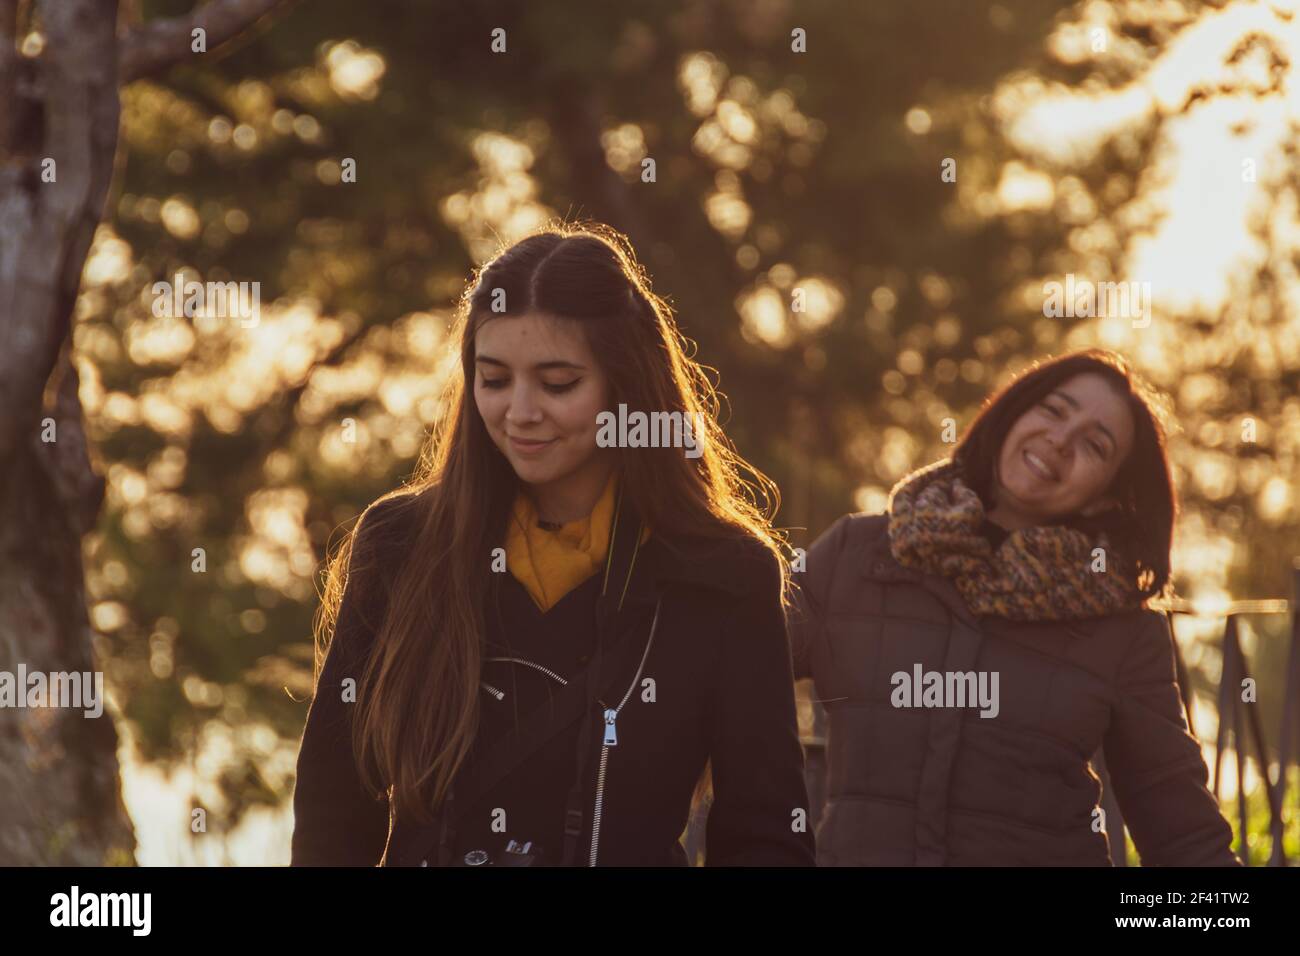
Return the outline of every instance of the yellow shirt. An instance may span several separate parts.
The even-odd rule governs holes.
[[[603,568],[607,554],[616,498],[617,474],[612,472],[606,486],[589,516],[565,523],[555,531],[538,527],[536,508],[530,497],[521,489],[516,497],[506,535],[505,547],[508,569],[526,589],[543,612],[548,610],[571,590]],[[648,537],[648,527],[642,535],[642,542]]]

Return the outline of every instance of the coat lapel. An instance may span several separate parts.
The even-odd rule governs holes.
[[[867,548],[860,566],[862,575],[869,579],[885,582],[910,582],[922,586],[942,602],[952,614],[973,628],[979,628],[979,621],[969,608],[954,584],[948,578],[903,566],[892,555],[887,531],[875,538]]]

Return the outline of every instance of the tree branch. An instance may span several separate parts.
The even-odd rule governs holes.
[[[173,66],[198,55],[219,58],[229,52],[237,40],[255,25],[259,33],[289,11],[299,0],[212,0],[185,16],[146,22],[130,28],[119,40],[119,77],[122,83],[164,72]],[[205,30],[207,53],[195,54],[191,50],[192,31],[199,28]]]

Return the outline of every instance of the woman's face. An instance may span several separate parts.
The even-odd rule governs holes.
[[[1134,420],[1126,399],[1102,375],[1085,372],[1063,382],[1035,406],[1024,412],[1008,431],[998,457],[995,479],[998,493],[995,511],[1006,517],[1013,517],[1017,524],[1045,524],[1075,514],[1085,514],[1102,509],[1107,504],[1102,497],[1131,450],[1134,436]]]
[[[478,328],[475,339],[476,365],[473,392],[479,414],[492,439],[523,482],[537,487],[566,481],[607,468],[596,442],[598,413],[607,408],[607,382],[577,322],[534,312],[521,315],[492,317]]]

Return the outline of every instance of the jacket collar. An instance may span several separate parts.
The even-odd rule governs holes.
[[[887,514],[882,516],[878,532],[869,539],[860,556],[859,565],[861,575],[868,579],[883,582],[907,582],[920,585],[932,593],[956,616],[973,628],[979,628],[979,622],[953,583],[944,577],[904,566],[897,561],[892,552],[888,532],[889,518]]]
[[[649,584],[679,583],[700,586],[737,597],[747,594],[747,575],[738,572],[735,561],[746,560],[741,548],[718,541],[703,542],[669,541],[653,533],[643,545],[641,558],[645,563],[645,574],[635,578],[628,590],[643,600],[647,598]]]
[[[618,548],[619,536],[624,536],[624,542],[634,540],[631,535],[642,527],[639,513],[630,498],[623,498],[615,519],[613,557],[606,593],[612,604],[653,606],[667,583],[686,584],[706,588],[736,597],[747,595],[752,577],[738,571],[737,561],[752,561],[741,546],[722,540],[689,540],[667,537],[652,528],[649,537],[629,552],[627,548]]]

